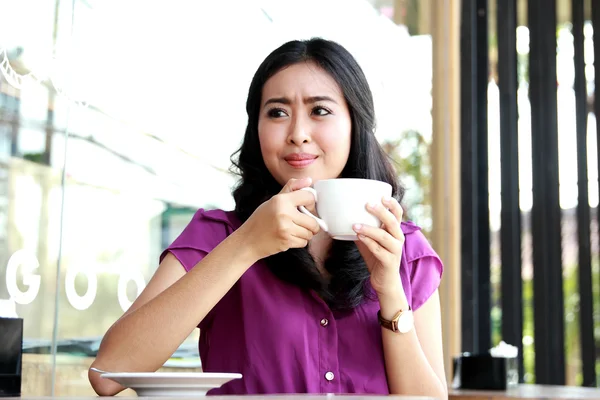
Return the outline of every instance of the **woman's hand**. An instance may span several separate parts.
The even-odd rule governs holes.
[[[298,211],[298,206],[304,206],[308,208],[314,207],[315,199],[312,193],[300,189],[311,186],[312,181],[309,177],[303,179],[290,179],[280,192],[269,200],[260,205],[236,233],[243,236],[244,242],[251,246],[252,253],[257,260],[285,251],[291,248],[301,248],[306,247],[309,241],[320,229],[318,223],[312,218]]]
[[[390,198],[384,198],[381,203],[367,205],[367,210],[382,221],[382,227],[378,228],[359,224],[353,226],[358,236],[357,246],[366,264],[371,276],[370,280],[372,287],[380,298],[384,296],[394,296],[400,293],[404,295],[399,270],[405,238],[400,226],[403,214],[402,208],[396,199]]]

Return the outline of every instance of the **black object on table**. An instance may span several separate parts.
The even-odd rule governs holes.
[[[494,357],[488,353],[480,354],[463,353],[461,356],[454,358],[453,367],[454,367],[452,389],[496,390],[504,390],[518,384],[518,366],[516,358]]]
[[[22,359],[23,327],[23,320],[19,318],[0,318],[0,397],[12,397],[21,395]]]

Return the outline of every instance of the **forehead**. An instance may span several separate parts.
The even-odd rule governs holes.
[[[340,87],[330,74],[312,62],[302,62],[287,67],[279,71],[266,82],[263,88],[263,99],[274,96],[294,97],[298,95],[313,96],[327,95],[333,97],[342,98],[343,94]]]

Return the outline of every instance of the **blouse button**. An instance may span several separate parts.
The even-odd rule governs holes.
[[[330,371],[325,374],[325,379],[328,381],[332,381],[334,378],[334,373]]]
[[[328,319],[324,318],[322,320],[321,318],[320,324],[322,327],[326,327],[328,324]]]

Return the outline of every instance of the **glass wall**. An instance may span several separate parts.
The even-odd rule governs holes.
[[[96,352],[103,334],[140,293],[158,265],[159,253],[178,235],[199,207],[232,209],[233,203],[230,193],[236,177],[229,173],[230,156],[239,146],[246,122],[245,97],[253,72],[270,50],[290,39],[321,36],[341,42],[356,56],[369,78],[376,101],[379,139],[397,160],[408,187],[409,216],[428,231],[432,225],[428,207],[428,147],[431,140],[431,37],[409,34],[407,27],[394,23],[394,2],[370,2],[362,0],[228,2],[79,0],[1,0],[0,13],[0,315],[22,317],[25,325],[23,395],[93,395],[86,372]],[[170,370],[200,370],[196,331],[164,366]]]

